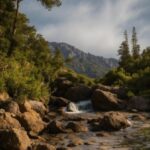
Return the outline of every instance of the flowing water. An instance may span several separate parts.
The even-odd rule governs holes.
[[[74,133],[60,134],[52,136],[51,135],[49,140],[51,144],[57,145],[57,147],[71,147],[72,150],[150,150],[150,114],[148,113],[143,113],[141,112],[137,113],[121,112],[127,115],[129,120],[129,121],[133,124],[129,127],[116,132],[91,132],[91,131],[83,133]],[[85,124],[85,126],[88,126],[87,121],[90,118],[96,118],[102,114],[102,112],[94,112],[91,106],[92,106],[91,103],[90,99],[85,101],[79,102],[75,104],[76,103],[71,103],[67,106],[69,107],[65,109],[68,119],[69,117],[68,122],[73,120],[71,118],[75,119],[72,121],[74,121],[78,122],[79,120],[74,118],[85,118],[81,122]],[[67,122],[66,119],[66,115],[61,121],[65,123]],[[136,117],[134,116],[143,116],[144,119],[139,118],[135,119]],[[68,110],[72,111],[70,112],[66,111]]]

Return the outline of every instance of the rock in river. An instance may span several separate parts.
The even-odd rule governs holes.
[[[124,107],[124,102],[120,100],[113,94],[109,92],[103,91],[98,89],[96,90],[95,90],[93,94],[92,99],[93,108],[96,110],[108,111],[113,110],[119,110]]]

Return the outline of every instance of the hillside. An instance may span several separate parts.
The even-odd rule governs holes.
[[[118,62],[116,59],[110,58],[105,58],[100,56],[96,56],[89,53],[86,53],[78,49],[77,48],[66,43],[49,42],[49,46],[53,52],[57,49],[59,49],[62,53],[65,59],[66,58],[72,58],[72,60],[67,66],[77,72],[77,73],[84,74],[88,76],[93,78],[97,77],[101,77],[111,69],[116,67],[118,66]]]

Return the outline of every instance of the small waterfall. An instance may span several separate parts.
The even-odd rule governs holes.
[[[71,102],[70,102],[67,107],[66,110],[68,112],[80,113],[79,112],[78,107],[75,103]]]
[[[70,102],[66,108],[66,112],[77,113],[89,112],[93,111],[92,106],[91,100],[84,100],[86,101],[81,101],[77,103]]]
[[[78,109],[82,111],[83,112],[89,112],[93,111],[91,100],[83,100],[85,101],[81,101],[77,103]]]

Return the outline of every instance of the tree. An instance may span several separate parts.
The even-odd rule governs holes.
[[[125,29],[124,36],[125,40],[122,42],[120,47],[118,51],[118,53],[120,56],[119,66],[125,69],[126,70],[127,70],[128,64],[128,62],[130,58],[129,46],[128,41],[128,34],[126,30]]]
[[[24,1],[22,0],[13,0],[13,1],[15,5],[14,19],[13,20],[12,29],[10,33],[10,45],[8,51],[8,56],[11,56],[14,49],[14,40],[15,32],[17,27],[17,23],[18,19],[19,9],[21,1]],[[48,9],[49,9],[53,6],[59,6],[61,4],[60,0],[38,0],[36,1],[40,1],[42,5]]]
[[[42,5],[48,9],[51,9],[52,6],[60,6],[61,5],[61,1],[59,0],[38,0],[36,1],[40,1]]]
[[[135,59],[139,58],[140,54],[140,45],[136,43],[138,42],[137,36],[136,29],[137,28],[133,27],[132,32],[132,55],[134,59]]]

